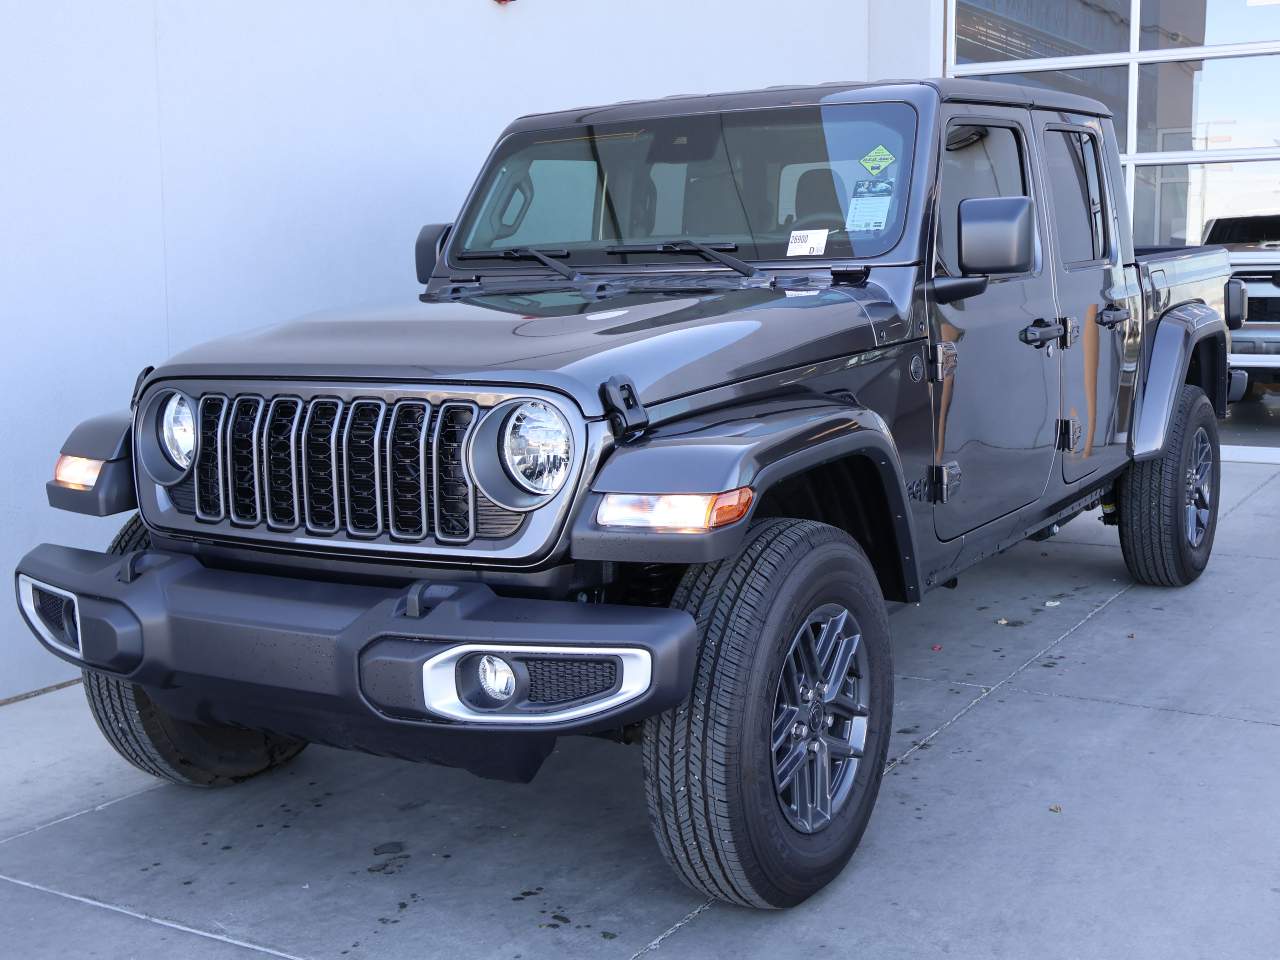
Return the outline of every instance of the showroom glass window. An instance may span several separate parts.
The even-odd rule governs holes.
[[[1146,0],[1141,0],[1140,33],[1140,50],[1161,50],[1210,45],[1251,42],[1269,38],[1280,38],[1280,5],[1265,0]]]
[[[1142,152],[1273,147],[1280,143],[1280,115],[1273,92],[1280,86],[1280,55],[1180,61],[1139,66],[1138,129],[1137,150]]]
[[[1043,87],[1093,97],[1112,109],[1136,240],[1139,244],[1199,244],[1212,228],[1217,236],[1244,236],[1243,242],[1266,240],[1280,210],[1280,112],[1272,104],[1280,76],[1280,0],[954,0],[954,23],[947,42],[949,74]]]
[[[1049,58],[1124,51],[1129,47],[1130,0],[960,0],[956,6],[956,63],[972,63]]]
[[[1280,161],[1232,163],[1143,165],[1136,168],[1133,218],[1135,243],[1141,245],[1198,245],[1206,240],[1206,229],[1212,222],[1247,217],[1268,230],[1272,221],[1268,215],[1280,213]],[[1227,242],[1280,240],[1265,229],[1242,237],[1236,231]]]

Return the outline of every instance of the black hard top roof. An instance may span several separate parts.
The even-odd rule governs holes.
[[[1106,117],[1112,116],[1112,111],[1098,100],[1047,89],[965,78],[840,82],[801,86],[778,86],[757,90],[711,94],[677,95],[654,100],[622,102],[610,105],[583,107],[521,117],[508,128],[509,132],[586,123],[624,122],[639,119],[783,106],[807,106],[880,100],[899,100],[914,101],[927,97],[947,101],[1011,105]]]

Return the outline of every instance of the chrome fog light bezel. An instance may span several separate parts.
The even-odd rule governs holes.
[[[79,644],[79,626],[81,621],[78,599],[75,594],[35,579],[25,574],[18,573],[17,578],[17,586],[20,606],[25,619],[38,636],[51,646],[78,660],[83,660],[82,650]],[[34,592],[36,588],[59,597],[70,603],[76,627],[77,646],[73,646],[54,635],[37,610]]]
[[[426,660],[422,667],[424,699],[428,711],[445,718],[479,724],[534,725],[552,726],[604,713],[638,698],[651,688],[653,675],[653,659],[649,650],[638,647],[535,645],[504,645],[485,643],[466,643],[452,647]],[[527,671],[521,668],[521,657],[540,657],[611,659],[617,660],[619,679],[613,690],[594,699],[537,709],[513,709],[527,689]],[[469,663],[485,655],[498,656],[511,665],[516,677],[516,688],[511,698],[502,704],[487,702],[474,695],[479,686],[474,665]]]

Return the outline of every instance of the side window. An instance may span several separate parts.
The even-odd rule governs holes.
[[[1062,262],[1069,264],[1102,259],[1108,255],[1105,224],[1104,193],[1096,137],[1076,131],[1050,130],[1045,133],[1045,172],[1053,199],[1056,231]]]
[[[958,261],[958,222],[960,201],[975,198],[1027,196],[1021,140],[1015,128],[961,123],[948,128],[942,163],[939,203],[939,222],[937,242],[938,259],[948,275],[958,276],[960,272]]]

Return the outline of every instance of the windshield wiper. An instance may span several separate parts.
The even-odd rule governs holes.
[[[636,244],[609,246],[604,250],[609,254],[630,254],[637,253],[676,254],[696,253],[708,260],[717,262],[747,277],[756,277],[760,272],[749,263],[729,255],[723,251],[737,251],[738,245],[734,243],[705,244],[690,240],[680,240],[654,244]]]
[[[465,252],[458,255],[459,260],[501,259],[514,260],[535,260],[559,274],[571,280],[581,280],[582,278],[578,272],[567,266],[556,261],[554,257],[568,258],[570,251],[562,249],[547,250],[530,247],[516,247],[486,252]]]

